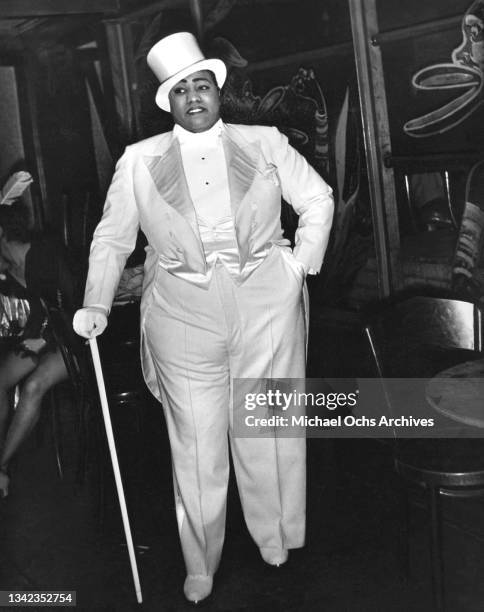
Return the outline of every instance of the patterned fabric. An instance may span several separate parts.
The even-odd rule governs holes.
[[[15,337],[21,334],[27,322],[30,312],[29,300],[0,294],[0,337],[4,338],[11,337]]]
[[[467,183],[466,194],[466,201],[456,246],[452,268],[452,280],[454,289],[460,293],[464,293],[479,300],[484,294],[484,288],[477,279],[477,270],[481,256],[484,234],[484,161],[475,165],[470,171]]]
[[[71,321],[76,302],[75,280],[69,268],[63,247],[49,237],[33,238],[25,259],[25,287],[7,272],[4,280],[0,282],[1,334],[5,337],[15,338],[19,343],[28,338],[42,338],[47,342],[48,350],[52,350],[58,339],[62,342],[73,346],[80,341],[73,331]],[[48,320],[48,312],[52,309],[63,311],[65,320],[60,329],[53,330]]]

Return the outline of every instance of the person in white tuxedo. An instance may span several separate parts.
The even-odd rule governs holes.
[[[182,31],[162,39],[150,51],[146,60],[161,83],[156,94],[156,105],[173,114],[175,129],[128,146],[117,165],[100,222],[93,236],[84,304],[74,317],[74,328],[81,336],[90,337],[103,332],[120,275],[141,227],[148,241],[141,306],[141,349],[144,377],[151,391],[162,403],[170,440],[178,525],[187,574],[183,589],[187,600],[198,603],[210,595],[224,540],[230,444],[240,497],[247,526],[265,562],[277,566],[287,561],[289,549],[302,547],[305,539],[305,438],[257,437],[233,436],[233,379],[301,378],[305,377],[306,317],[304,294],[306,274],[319,272],[328,241],[333,215],[332,190],[276,128],[226,124],[221,119],[219,93],[226,76],[226,66],[220,59],[205,59],[193,35]],[[293,251],[280,224],[281,196],[291,204],[300,218]]]

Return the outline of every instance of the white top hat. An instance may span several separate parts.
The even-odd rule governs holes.
[[[165,111],[170,111],[170,105],[168,97],[169,92],[176,83],[192,73],[202,70],[209,70],[214,73],[219,89],[224,84],[227,74],[227,70],[223,61],[219,59],[205,59],[194,35],[188,32],[178,32],[163,38],[150,49],[147,56],[147,62],[161,84],[158,89],[155,100],[157,105]]]

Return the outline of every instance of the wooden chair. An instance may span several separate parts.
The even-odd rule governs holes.
[[[67,371],[78,416],[78,428],[79,460],[77,470],[77,480],[83,483],[87,468],[89,425],[89,408],[93,402],[91,373],[88,353],[82,346],[82,342],[72,330],[72,323],[60,309],[49,307],[44,303],[56,341],[60,349]],[[62,242],[66,249],[70,267],[76,283],[76,296],[80,302],[82,288],[84,287],[87,268],[89,245],[89,222],[91,218],[95,190],[91,187],[87,187],[79,192],[68,190],[63,192],[60,211],[61,234]],[[60,414],[62,397],[57,386],[49,392],[51,426],[56,458],[57,469],[60,479],[64,476],[63,454],[63,435]],[[45,224],[42,215],[37,219],[36,228],[43,229]],[[71,338],[73,342],[65,342],[66,337]],[[37,211],[43,210],[38,206]]]
[[[147,400],[148,391],[143,378],[140,355],[139,314],[139,302],[132,302],[120,305],[116,305],[112,308],[107,329],[99,338],[99,347],[108,400],[118,449],[118,453],[128,500],[134,507],[138,499],[138,491],[135,483],[139,481],[141,466],[143,460],[145,404]],[[101,524],[104,519],[107,475],[110,470],[107,452],[104,444],[99,444],[99,516]],[[103,441],[105,437],[102,421],[98,418],[98,435]]]
[[[482,312],[473,302],[420,295],[411,297],[404,297],[382,305],[372,314],[365,330],[376,370],[382,382],[389,411],[394,412],[396,401],[387,379],[394,378],[426,378],[458,363],[482,357]],[[464,498],[484,494],[484,440],[455,438],[441,439],[395,439],[394,444],[394,467],[404,480],[424,489],[431,520],[430,537],[432,580],[435,610],[444,610],[444,582],[442,544],[442,519],[441,500],[442,496]],[[405,542],[408,563],[408,542],[406,511],[402,521],[402,536]],[[408,510],[408,492],[405,488],[405,506]]]
[[[86,356],[80,340],[75,338],[69,318],[64,312],[57,308],[48,307],[44,304],[55,339],[64,361],[68,375],[68,381],[71,387],[71,396],[77,416],[77,440],[78,448],[77,481],[82,484],[85,478],[87,463],[87,453],[89,429],[89,410],[91,403],[90,399],[89,376],[87,372]],[[58,385],[50,390],[50,410],[52,434],[53,438],[57,469],[60,478],[64,478],[63,443],[63,435],[60,414],[62,403]],[[73,337],[73,342],[65,341],[68,337]]]

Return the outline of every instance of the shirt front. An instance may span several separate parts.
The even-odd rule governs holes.
[[[223,124],[220,119],[211,129],[198,133],[189,132],[177,124],[174,128],[174,135],[179,141],[183,167],[191,198],[196,212],[199,231],[208,267],[208,274],[210,278],[216,262],[220,262],[237,283],[240,279],[240,262],[232,212],[227,167],[222,139]]]
[[[231,216],[230,195],[227,168],[222,140],[223,123],[220,119],[209,130],[198,133],[189,132],[176,123],[173,132],[179,142],[184,170],[190,194],[197,216],[210,224],[214,224],[221,219]]]
[[[222,138],[224,126],[220,118],[209,130],[197,133],[186,130],[176,123],[172,132],[179,142],[184,171],[190,194],[197,216],[200,234],[209,267],[219,259],[234,277],[238,274],[239,268],[238,252],[231,209],[228,173]],[[297,264],[302,266],[305,274],[315,272],[296,259]],[[253,262],[255,266],[260,262]]]

